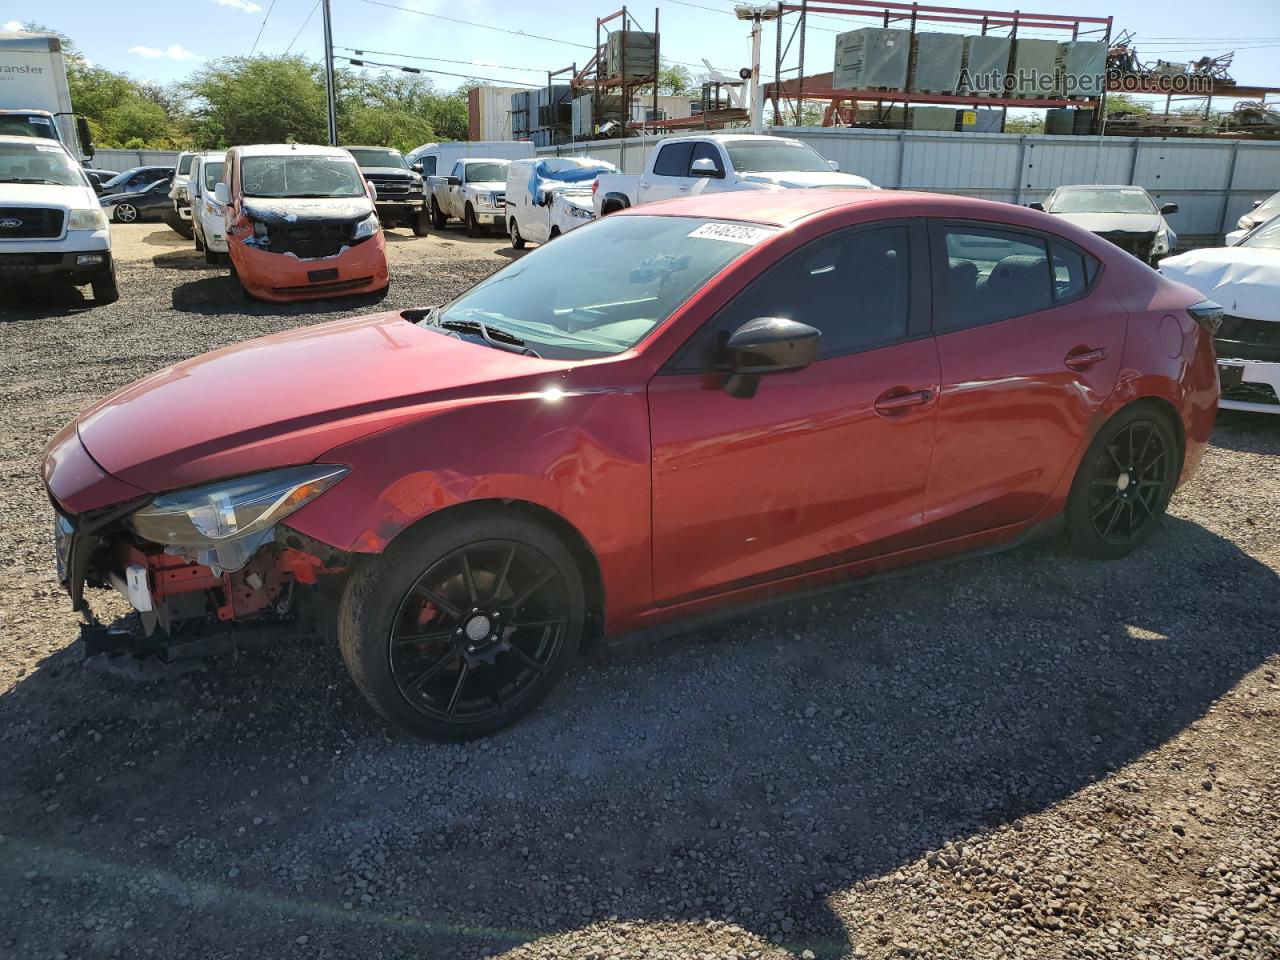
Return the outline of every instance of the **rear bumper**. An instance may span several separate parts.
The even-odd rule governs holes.
[[[24,276],[50,276],[69,280],[75,283],[88,283],[111,272],[112,266],[110,250],[78,250],[72,251],[19,253],[5,251],[0,253],[0,278],[12,278]]]
[[[273,302],[287,302],[372,292],[385,288],[389,282],[384,235],[379,231],[376,235],[329,257],[302,259],[294,255],[273,253],[248,247],[241,240],[233,239],[228,242],[228,250],[242,285],[255,297]]]

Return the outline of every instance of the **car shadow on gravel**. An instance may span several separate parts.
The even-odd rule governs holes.
[[[94,308],[95,304],[88,287],[80,288],[61,283],[34,280],[27,282],[6,282],[0,289],[0,323],[63,316]]]
[[[353,313],[365,308],[376,310],[386,297],[387,291],[328,299],[281,303],[245,299],[242,295],[234,278],[228,275],[224,266],[209,266],[209,275],[174,285],[172,303],[175,310],[206,315],[273,315],[341,313]]]
[[[1215,425],[1212,441],[1214,445],[1240,452],[1273,455],[1280,455],[1280,406],[1275,413],[1263,413],[1229,410],[1220,410]]]
[[[205,673],[139,686],[81,669],[70,650],[51,656],[0,699],[0,830],[5,836],[0,885],[17,893],[0,906],[0,920],[17,955],[106,955],[144,942],[164,956],[216,941],[220,955],[474,957],[544,940],[548,956],[591,957],[575,931],[601,921],[730,921],[799,955],[847,957],[862,933],[845,926],[830,901],[954,841],[1011,828],[1175,737],[1278,649],[1280,587],[1276,573],[1200,525],[1171,517],[1144,550],[1113,564],[1083,561],[1056,540],[772,609],[629,652],[582,660],[544,706],[514,728],[470,745],[424,743],[393,733],[363,703],[331,647],[294,645],[216,663]]]

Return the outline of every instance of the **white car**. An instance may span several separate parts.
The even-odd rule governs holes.
[[[96,303],[110,303],[119,299],[108,221],[90,181],[63,145],[55,140],[20,136],[0,136],[0,287],[9,277],[43,276],[75,285],[91,284]]]
[[[535,153],[534,143],[527,140],[511,141],[458,141],[442,143],[433,142],[421,145],[404,156],[405,162],[414,171],[425,177],[437,176],[452,169],[458,160],[476,158],[495,158],[513,160],[533,157]]]
[[[1229,244],[1232,236],[1241,237],[1280,213],[1280,192],[1278,192],[1261,201],[1254,201],[1252,209],[1240,217],[1237,222],[1237,230],[1228,235]]]
[[[184,151],[179,154],[168,194],[172,202],[172,207],[163,218],[170,227],[184,237],[191,238],[193,228],[189,185],[191,165],[196,154]]]
[[[593,220],[593,185],[600,174],[617,173],[617,168],[613,164],[587,157],[547,157],[513,161],[508,168],[506,187],[505,210],[507,230],[514,249],[523,249],[526,242],[543,243]]]
[[[1160,273],[1190,286],[1223,307],[1224,318],[1214,340],[1218,361],[1222,408],[1280,414],[1280,215],[1254,230],[1235,246],[1194,250],[1160,261]]]
[[[215,197],[215,186],[223,177],[225,166],[225,151],[212,151],[194,156],[190,170],[189,192],[192,214],[193,232],[196,250],[204,252],[206,263],[217,264],[227,252],[223,209]]]

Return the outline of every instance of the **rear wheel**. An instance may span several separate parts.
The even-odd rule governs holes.
[[[512,247],[517,250],[525,249],[526,241],[520,233],[517,222],[514,218],[511,218],[509,228],[509,234]]]
[[[114,209],[113,216],[116,221],[122,223],[132,223],[137,221],[139,217],[139,212],[137,208],[130,203],[125,202],[117,204]]]
[[[444,230],[447,220],[436,199],[433,197],[430,202],[431,214],[431,224],[434,229],[439,230]]]
[[[560,679],[577,651],[584,620],[585,601],[581,581],[571,556],[556,536],[532,522],[492,515],[425,527],[395,542],[385,554],[353,575],[344,594],[338,632],[342,654],[357,685],[378,711],[406,731],[430,738],[458,740],[486,734],[509,725],[531,710]]]
[[[1167,507],[1181,469],[1181,455],[1177,437],[1167,417],[1154,407],[1140,405],[1124,410],[1103,426],[1082,460],[1069,495],[1066,516],[1068,537],[1073,547],[1086,556],[1101,559],[1115,559],[1133,551],[1150,537]]]

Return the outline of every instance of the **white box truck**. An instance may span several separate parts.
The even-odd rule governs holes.
[[[56,36],[21,32],[0,32],[0,135],[38,137],[57,140],[84,165],[94,156],[87,122],[73,113],[70,93],[60,39]]]

